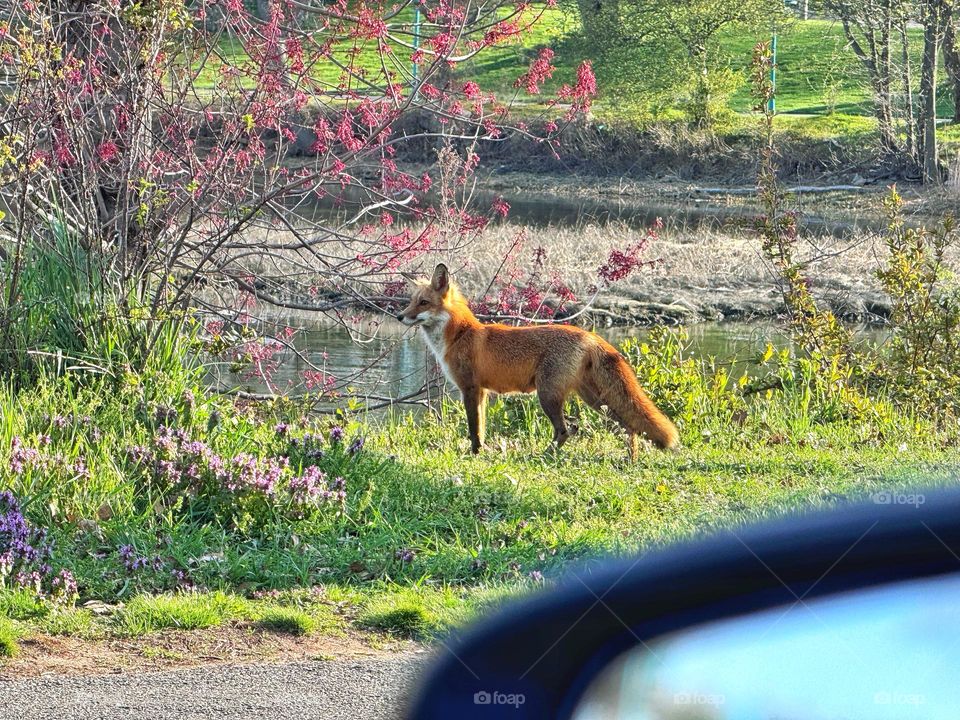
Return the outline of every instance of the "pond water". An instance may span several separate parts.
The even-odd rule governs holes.
[[[739,198],[733,201],[720,195],[689,195],[682,197],[643,197],[608,195],[599,196],[537,192],[516,188],[493,191],[481,188],[470,193],[468,206],[472,212],[488,213],[493,199],[502,198],[508,202],[511,210],[506,218],[493,217],[492,222],[531,227],[597,225],[620,223],[639,228],[649,227],[660,218],[671,227],[692,233],[705,229],[727,228],[733,231],[749,229],[760,210]],[[852,207],[844,207],[842,218],[815,204],[802,211],[798,219],[800,228],[809,234],[847,237],[865,230],[876,231],[885,228],[885,221],[866,205],[861,207],[854,203]],[[348,187],[335,198],[312,199],[298,208],[298,212],[312,220],[336,224],[354,219],[362,205],[363,195]],[[854,197],[860,193],[839,192],[828,194],[837,200]],[[810,203],[795,194],[791,201],[799,209]],[[393,211],[399,223],[406,220],[404,209],[397,208]],[[428,205],[436,202],[435,195],[428,195],[422,200]]]
[[[272,374],[273,391],[294,394],[303,392],[304,375],[317,369],[341,382],[344,378],[354,378],[358,395],[370,397],[372,405],[380,398],[403,396],[418,391],[435,371],[435,362],[415,330],[404,328],[391,319],[364,321],[354,333],[340,325],[326,324],[306,325],[303,317],[280,318],[279,323],[301,328],[291,341],[298,352],[288,351],[277,357],[279,365]],[[691,357],[713,357],[720,363],[731,364],[734,372],[746,367],[747,362],[770,342],[779,348],[790,343],[783,330],[770,323],[705,323],[688,327]],[[247,392],[264,393],[271,390],[263,381],[230,373],[225,365],[217,369],[219,386],[226,388],[238,388]],[[650,333],[650,328],[603,328],[596,331],[616,346],[629,337],[644,337]]]
[[[341,383],[350,378],[356,395],[367,397],[371,404],[415,393],[423,387],[428,377],[435,377],[436,365],[414,330],[404,328],[391,318],[367,319],[352,329],[329,323],[319,324],[308,315],[272,318],[277,327],[299,328],[291,343],[297,350],[284,352],[273,374],[270,386],[256,378],[231,374],[227,364],[213,368],[213,381],[222,388],[239,389],[254,393],[303,393],[305,373],[321,372]],[[754,210],[722,204],[709,199],[665,200],[669,204],[549,195],[524,192],[502,192],[512,207],[507,222],[521,226],[568,226],[583,222],[605,225],[614,221],[644,227],[663,216],[681,224],[684,232],[695,233],[699,227],[736,224],[752,217]],[[689,327],[691,356],[716,358],[717,362],[731,364],[734,375],[745,369],[748,360],[770,342],[779,347],[790,344],[782,329],[770,321],[758,323],[707,323]],[[320,202],[306,210],[318,219],[344,221],[356,212],[355,199],[347,196],[340,207],[331,207],[329,200]],[[852,230],[861,219],[840,223],[807,217],[808,230],[830,231],[841,235]],[[650,330],[646,328],[604,328],[596,331],[615,345],[632,336],[644,337]],[[478,191],[472,199],[477,207],[488,207],[495,193]]]

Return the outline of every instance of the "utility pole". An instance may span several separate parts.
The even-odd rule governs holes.
[[[778,35],[775,21],[774,21],[771,44],[771,49],[772,61],[770,73],[771,88],[773,92],[769,101],[769,110],[771,114],[776,113],[776,93],[777,71],[777,51]]]
[[[415,6],[414,15],[414,25],[413,29],[414,33],[413,44],[415,53],[419,49],[420,41],[420,29],[421,19],[420,4],[418,0]],[[412,62],[412,81],[414,92],[418,90],[418,83],[419,67],[417,62]]]

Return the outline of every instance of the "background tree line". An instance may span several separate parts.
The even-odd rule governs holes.
[[[636,111],[657,116],[679,111],[693,127],[710,129],[729,112],[728,100],[746,78],[721,51],[725,31],[754,32],[759,40],[786,28],[807,12],[837,22],[842,28],[846,51],[856,56],[871,90],[871,111],[876,120],[880,150],[885,161],[900,167],[904,174],[921,176],[926,183],[941,183],[945,177],[936,135],[938,93],[948,92],[953,98],[953,122],[960,122],[960,5],[954,0],[811,0],[805,7],[780,0],[574,0],[567,7],[578,16],[581,29],[579,40],[596,58],[603,86],[636,107]]]

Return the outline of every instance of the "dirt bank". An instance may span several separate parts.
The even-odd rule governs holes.
[[[492,197],[504,197],[512,207],[506,220],[490,225],[475,244],[446,253],[441,250],[418,261],[425,272],[441,259],[451,266],[469,297],[482,297],[498,268],[516,266],[523,278],[538,247],[546,251],[542,277],[560,277],[581,298],[592,297],[591,287],[601,284],[597,271],[612,250],[638,244],[658,217],[665,224],[645,254],[657,264],[599,293],[581,319],[588,323],[624,325],[758,319],[783,313],[782,298],[752,230],[753,220],[759,212],[748,185],[720,186],[680,181],[663,182],[526,172],[486,171],[479,175],[476,210],[488,209]],[[788,201],[800,214],[801,237],[798,257],[809,264],[809,274],[817,297],[841,317],[855,322],[875,322],[889,315],[890,305],[873,276],[884,256],[883,234],[887,223],[882,206],[888,187],[864,185],[822,193],[823,187],[797,186]],[[956,191],[926,192],[916,186],[901,187],[909,223],[931,225],[956,202]],[[247,260],[248,269],[277,277],[276,257]],[[300,288],[311,284],[303,275],[304,264],[291,268],[292,276],[300,276]],[[290,298],[309,305],[317,300],[291,292]],[[956,252],[947,258],[953,267],[960,267]],[[283,230],[271,230],[269,237],[276,242]],[[583,308],[574,302],[567,310],[576,313]],[[515,247],[520,233],[524,242]]]
[[[509,222],[525,226],[528,246],[546,248],[552,269],[584,287],[611,249],[638,242],[658,216],[665,226],[646,254],[658,264],[601,293],[592,304],[591,319],[601,324],[688,323],[715,320],[747,320],[780,315],[785,309],[771,269],[764,259],[751,224],[759,211],[748,186],[710,187],[695,183],[638,181],[625,178],[592,178],[509,172],[482,175],[481,186],[490,193],[499,193],[516,202]],[[806,262],[817,298],[842,318],[858,322],[880,322],[889,315],[891,304],[874,277],[885,254],[883,235],[887,225],[883,203],[890,188],[864,185],[854,189],[827,190],[822,186],[793,187],[788,203],[800,213],[799,259]],[[932,226],[957,204],[957,190],[929,191],[910,185],[900,187],[908,224]],[[482,243],[490,247],[475,249],[478,270],[503,252],[515,229],[509,224],[491,230]],[[954,248],[946,258],[952,269],[960,268],[960,248]],[[482,290],[481,271],[466,283]],[[549,212],[549,221],[540,223],[537,215]]]
[[[776,316],[785,310],[772,273],[761,254],[758,241],[750,233],[698,230],[667,226],[649,246],[647,257],[658,262],[597,295],[588,314],[591,321],[604,325],[668,323],[684,324],[720,320],[747,320]],[[850,238],[816,236],[801,242],[801,257],[807,262],[817,297],[841,317],[853,321],[877,322],[889,315],[890,305],[873,276],[881,257],[881,239],[875,234],[865,232]],[[530,245],[547,247],[548,272],[555,271],[581,289],[596,282],[596,269],[612,249],[640,241],[643,231],[618,223],[570,228],[526,229]],[[505,230],[490,233],[483,248],[476,248],[474,261],[467,263],[459,274],[467,295],[482,292],[486,269],[494,257],[501,256],[512,236]]]
[[[500,171],[519,171],[543,174],[630,178],[637,180],[704,182],[736,184],[756,175],[762,141],[759,121],[721,132],[692,130],[681,123],[639,124],[588,118],[571,123],[562,130],[557,146],[531,139],[548,135],[541,120],[529,123],[530,136],[512,132],[495,139],[481,139],[475,147],[485,168]],[[878,143],[867,133],[820,137],[804,134],[786,125],[776,132],[779,174],[784,181],[850,182],[858,176],[868,184],[912,179],[910,170],[883,159]],[[408,113],[394,124],[394,131],[411,139],[398,146],[395,159],[401,163],[417,163],[433,158],[443,140],[436,136],[435,118],[421,113]],[[307,131],[293,149],[293,155],[309,155],[315,138]],[[313,119],[304,120],[305,129],[313,127]]]

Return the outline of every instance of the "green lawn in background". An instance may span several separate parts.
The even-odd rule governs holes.
[[[786,115],[808,115],[816,117],[804,120],[784,118],[784,124],[793,130],[819,137],[849,136],[872,131],[871,92],[861,64],[850,49],[839,23],[826,20],[796,21],[778,29],[777,109]],[[455,72],[458,81],[477,81],[484,90],[493,91],[506,100],[515,97],[534,108],[540,107],[540,99],[552,96],[560,84],[574,81],[577,65],[586,58],[577,56],[577,43],[563,43],[578,30],[575,16],[560,9],[545,9],[540,20],[522,40],[487,49],[474,58],[459,65]],[[744,70],[744,84],[731,98],[731,108],[738,113],[749,113],[752,106],[746,75],[753,47],[759,40],[770,40],[770,34],[733,30],[722,33],[720,42],[724,60],[730,67]],[[552,79],[545,84],[540,97],[532,97],[514,88],[515,81],[527,68],[540,49],[551,46],[557,53],[553,60],[556,70]],[[344,80],[343,71],[334,62],[322,62],[314,66],[310,76],[334,93]],[[381,60],[372,41],[358,40],[357,49],[360,67],[374,77],[382,74]],[[604,94],[602,83],[596,107],[599,114],[629,121],[632,110],[619,104],[616,97]],[[213,86],[219,73],[220,59],[209,59],[199,72],[201,88]],[[226,39],[221,44],[221,56],[232,64],[242,62],[244,55],[239,43]],[[920,29],[911,29],[914,52],[914,68],[919,67],[922,36]],[[940,112],[945,118],[952,114],[952,98],[945,88],[940,94]],[[396,46],[394,61],[406,70],[407,48]],[[353,79],[351,87],[362,91],[362,84]],[[643,70],[638,52],[638,73]],[[387,71],[395,72],[398,68],[388,66]],[[345,52],[337,55],[345,61]]]

